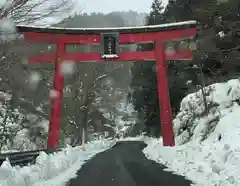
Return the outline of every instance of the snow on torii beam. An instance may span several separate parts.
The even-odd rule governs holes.
[[[156,67],[158,83],[158,93],[159,97],[160,113],[162,128],[163,144],[166,146],[174,146],[174,139],[171,108],[169,97],[169,92],[165,60],[192,60],[192,51],[189,49],[182,50],[170,54],[165,52],[165,43],[172,40],[193,39],[196,34],[196,21],[188,21],[169,24],[147,26],[135,27],[105,28],[72,28],[68,29],[52,27],[48,28],[23,26],[17,26],[17,30],[21,33],[24,33],[24,38],[35,42],[56,44],[57,48],[55,53],[40,54],[36,56],[29,56],[29,63],[34,63],[55,62],[54,89],[59,92],[59,96],[53,100],[51,110],[51,116],[49,125],[48,148],[55,148],[58,144],[60,132],[60,126],[62,103],[62,98],[64,82],[64,78],[60,73],[60,63],[64,60],[69,60],[83,62],[129,61],[156,60]],[[117,55],[110,56],[107,58],[103,58],[100,52],[90,52],[86,53],[76,52],[72,52],[68,53],[66,50],[66,45],[73,44],[83,45],[94,44],[98,44],[102,43],[103,35],[109,33],[114,35],[118,38],[115,40],[116,46],[114,44],[110,45],[118,48],[117,44],[132,44],[154,42],[154,51],[132,52],[120,52],[114,51]],[[109,39],[107,44],[111,44]]]

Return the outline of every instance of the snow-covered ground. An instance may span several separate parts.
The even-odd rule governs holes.
[[[44,148],[45,139],[40,136],[34,140],[31,138],[30,131],[34,129],[38,130],[42,135],[47,134],[48,130],[48,121],[44,119],[39,120],[38,121],[39,117],[31,113],[27,114],[23,114],[19,108],[12,109],[10,104],[11,96],[10,94],[0,91],[0,99],[1,97],[0,108],[0,131],[1,135],[0,140],[5,140],[3,144],[1,144],[0,152],[3,153],[21,151],[31,150],[35,150],[40,148]],[[31,124],[34,123],[34,125]]]
[[[36,161],[36,164],[28,166],[22,167],[17,167],[19,166],[12,167],[8,161],[5,161],[0,168],[0,186],[65,186],[67,181],[76,176],[76,173],[85,162],[85,161],[89,159],[98,153],[103,151],[114,145],[115,142],[104,139],[100,139],[102,140],[93,141],[83,146],[72,148],[73,147],[68,147],[65,149],[63,151],[48,155],[42,151]]]
[[[149,145],[144,150],[146,157],[160,163],[164,164],[168,167],[168,171],[172,171],[178,174],[183,175],[196,183],[196,185],[207,186],[240,186],[240,177],[239,173],[240,169],[240,113],[240,82],[237,78],[224,83],[217,83],[205,88],[206,101],[209,108],[208,112],[204,112],[204,100],[201,91],[189,95],[184,98],[181,104],[181,109],[174,122],[175,139],[177,144],[177,147],[162,147],[162,139],[152,139],[145,142]]]
[[[240,144],[237,144],[240,140],[240,80],[234,79],[224,83],[217,83],[205,88],[204,91],[204,97],[201,90],[185,97],[181,104],[181,110],[174,120],[174,128],[177,147],[162,147],[162,139],[153,139],[140,136],[135,138],[119,139],[122,140],[131,140],[144,141],[149,145],[144,150],[146,157],[160,163],[164,164],[169,168],[165,171],[170,171],[185,176],[191,180],[197,185],[202,186],[240,186]],[[13,186],[17,185],[26,186],[64,186],[68,180],[75,177],[77,171],[85,161],[89,159],[96,154],[107,149],[117,142],[101,139],[76,148],[68,147],[62,151],[51,155],[48,155],[42,152],[38,158],[36,164],[24,167],[11,167],[7,160],[0,168],[0,186]],[[204,104],[208,107],[206,112]]]

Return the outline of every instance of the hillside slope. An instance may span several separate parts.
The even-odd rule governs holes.
[[[194,182],[198,185],[220,186],[221,185],[227,186],[240,185],[240,178],[239,174],[240,166],[240,147],[239,143],[240,139],[240,108],[239,104],[240,92],[240,81],[236,78],[224,83],[216,83],[205,88],[205,96],[202,96],[201,90],[185,97],[181,103],[181,109],[174,122],[175,139],[177,144],[176,148],[163,147],[160,139],[153,139],[148,141],[148,147],[144,151],[145,155],[150,159],[157,161],[155,162],[163,163],[168,166],[170,171],[174,171],[178,174],[184,175]],[[208,107],[207,112],[204,108],[204,97]]]

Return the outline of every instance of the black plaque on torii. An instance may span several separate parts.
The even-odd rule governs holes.
[[[111,33],[102,33],[101,36],[101,58],[103,59],[114,58],[118,58],[120,54],[119,39],[119,33],[117,32],[113,32]]]

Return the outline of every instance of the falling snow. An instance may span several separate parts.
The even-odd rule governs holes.
[[[28,80],[30,88],[34,89],[38,86],[40,81],[41,81],[41,74],[37,72],[32,72],[29,77],[29,80]]]
[[[170,56],[175,54],[175,49],[172,47],[167,47],[165,51],[166,55]]]
[[[66,60],[67,61],[63,61],[60,66],[60,73],[65,76],[72,75],[75,73],[76,67],[76,63],[74,61],[70,61]]]
[[[55,99],[59,97],[60,94],[59,91],[55,90],[50,90],[50,97],[51,99]]]
[[[224,31],[222,31],[217,34],[219,35],[222,39],[225,35]]]
[[[28,59],[27,58],[23,58],[22,61],[23,66],[24,65],[28,65]]]
[[[192,42],[189,43],[189,49],[193,50],[193,51],[197,50],[197,43],[192,41]]]
[[[0,34],[1,32],[0,40],[3,41],[11,40],[16,38],[15,32],[16,28],[15,30],[15,26],[14,22],[7,18],[4,18],[0,19]]]

